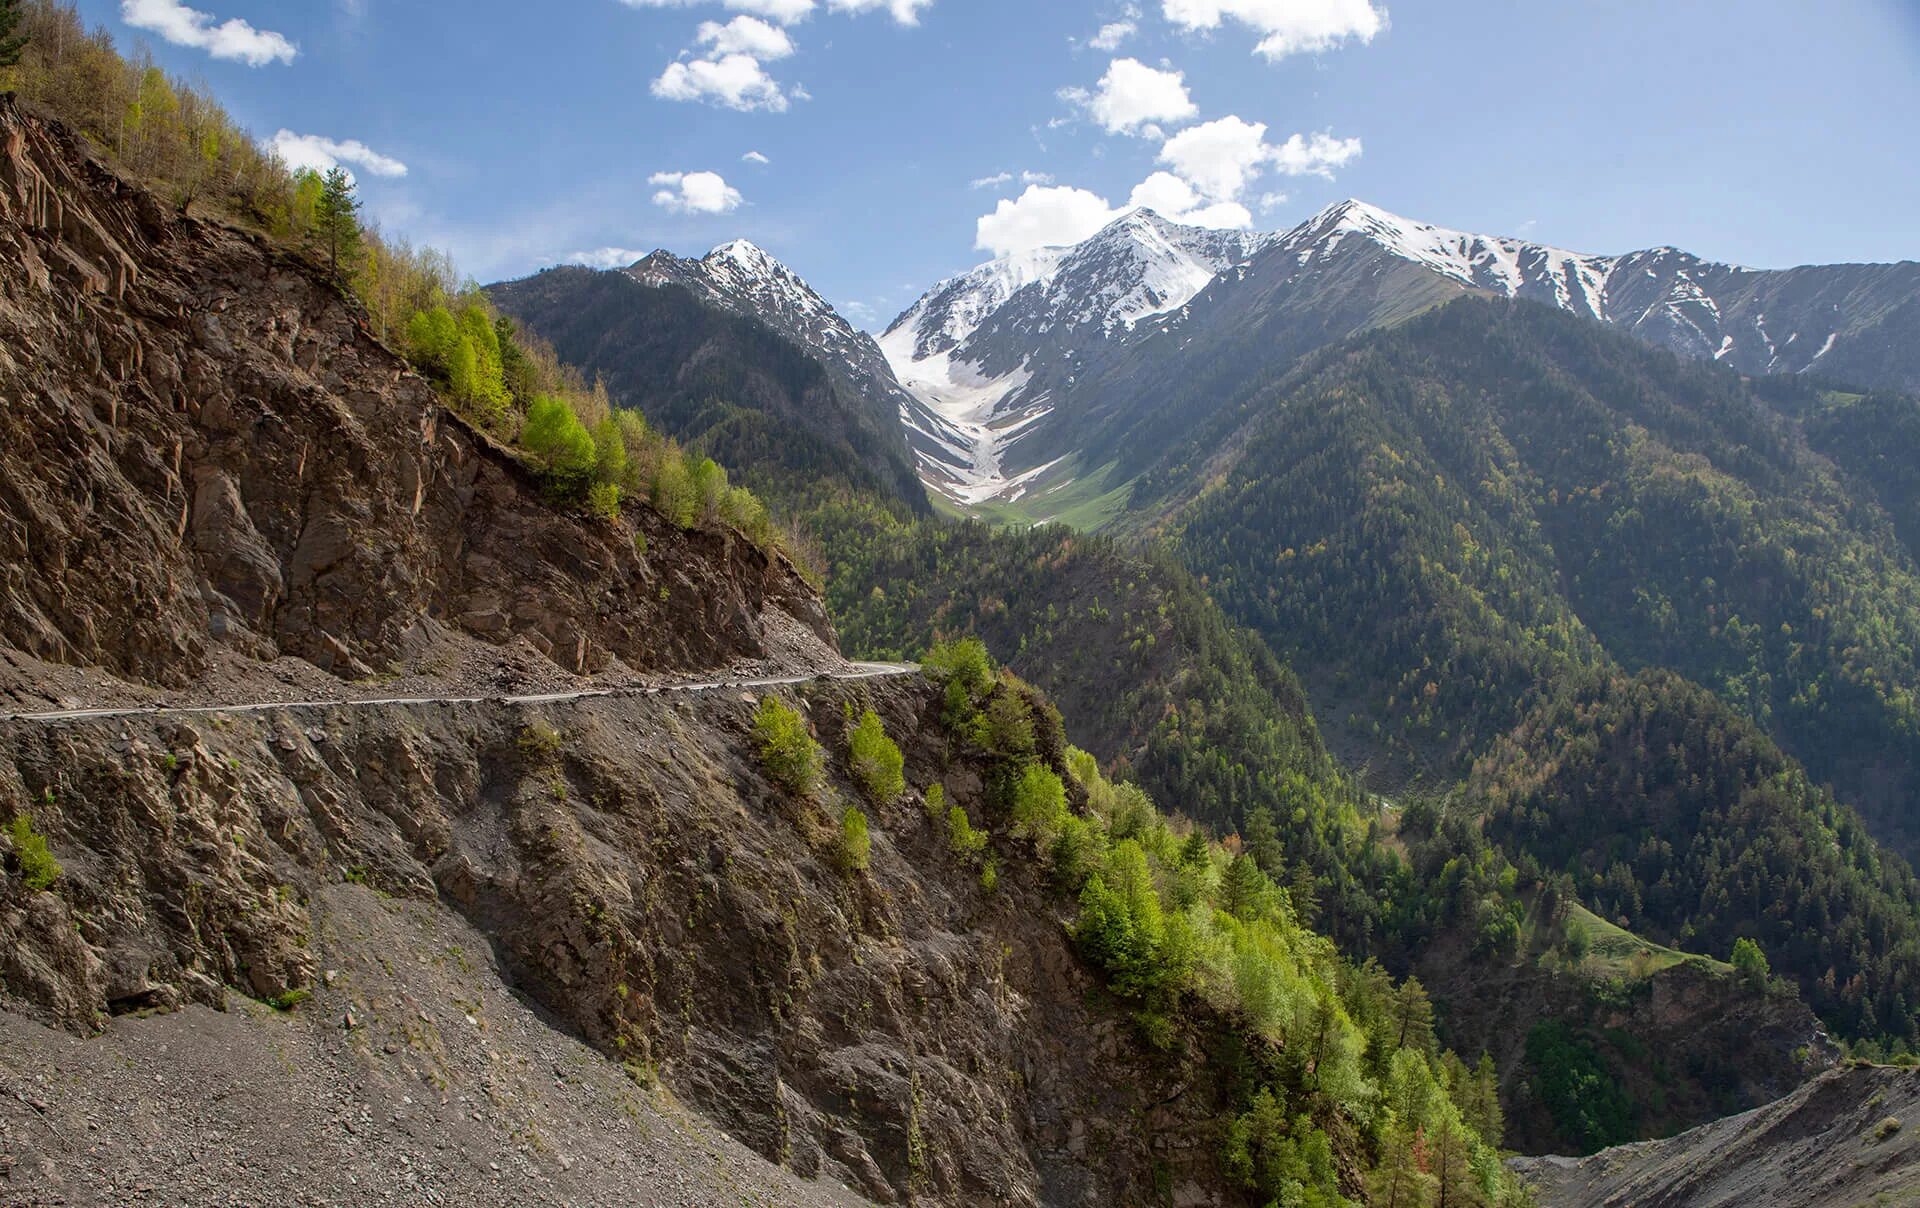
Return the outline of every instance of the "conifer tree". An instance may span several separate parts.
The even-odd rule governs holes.
[[[350,266],[358,261],[362,234],[359,218],[359,205],[353,180],[346,170],[337,166],[328,171],[322,179],[322,187],[315,209],[315,229],[327,252],[329,272],[337,281],[341,279],[340,269],[343,264]]]
[[[16,32],[25,15],[20,0],[0,0],[0,68],[10,67],[17,64],[28,41],[27,36]]]

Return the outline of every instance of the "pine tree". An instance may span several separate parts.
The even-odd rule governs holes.
[[[362,232],[359,217],[359,205],[353,180],[346,170],[337,166],[325,173],[315,211],[315,229],[327,252],[329,274],[339,281],[341,264],[352,265],[358,261]]]
[[[1433,1012],[1430,997],[1418,979],[1410,975],[1394,994],[1392,1013],[1394,1024],[1396,1048],[1411,1048],[1423,1054],[1431,1053],[1434,1048]]]
[[[0,0],[0,68],[10,67],[17,64],[28,41],[27,36],[16,32],[25,15],[19,0]]]

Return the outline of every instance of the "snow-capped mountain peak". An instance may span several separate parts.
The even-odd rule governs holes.
[[[1181,308],[1224,270],[1264,248],[1271,236],[1184,226],[1146,208],[1136,208],[1076,245],[1039,249],[994,260],[935,286],[890,326],[880,343],[901,382],[923,403],[920,416],[907,416],[930,486],[965,504],[976,504],[995,497],[1015,497],[1032,483],[1032,473],[1010,473],[1011,452],[1045,417],[1086,356],[1126,341],[1143,321]]]
[[[1607,284],[1617,258],[1577,253],[1520,239],[1486,236],[1415,221],[1351,198],[1329,206],[1280,240],[1295,251],[1302,266],[1333,253],[1348,239],[1363,240],[1468,287],[1515,297],[1533,297],[1594,318],[1604,318],[1607,311]]]

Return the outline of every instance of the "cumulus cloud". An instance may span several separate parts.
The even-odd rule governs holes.
[[[644,258],[648,253],[635,250],[615,247],[605,247],[600,249],[572,252],[562,262],[604,270],[627,267]]]
[[[1116,50],[1125,42],[1138,32],[1138,24],[1132,20],[1124,20],[1103,25],[1093,38],[1087,44],[1094,50],[1109,52]]]
[[[710,21],[702,23],[697,32],[697,41],[708,48],[712,55],[746,54],[760,61],[774,61],[791,56],[794,52],[794,44],[784,29],[751,16],[741,15],[724,24]]]
[[[724,0],[724,7],[730,10],[751,14],[783,25],[798,22],[811,14],[816,6],[815,0]],[[690,7],[708,2],[705,0],[620,0],[628,7],[639,8]]]
[[[291,63],[298,52],[295,44],[279,33],[257,29],[244,20],[235,17],[221,22],[211,15],[188,7],[179,0],[122,0],[121,17],[129,26],[151,32],[171,44],[204,50],[216,59],[239,61],[256,68],[274,62]]]
[[[1292,176],[1312,175],[1330,179],[1334,170],[1356,159],[1363,150],[1359,138],[1339,139],[1327,133],[1290,136],[1282,145],[1266,143],[1267,126],[1230,116],[1186,129],[1164,142],[1159,159],[1207,198],[1218,201],[1237,201],[1250,183],[1270,169]]]
[[[1092,191],[1068,186],[1031,185],[1016,199],[1001,199],[993,212],[977,220],[975,247],[997,256],[1081,242],[1131,211],[1146,206],[1172,221],[1195,226],[1239,229],[1252,225],[1252,216],[1242,204],[1204,199],[1191,185],[1170,173],[1157,172],[1135,187],[1126,205],[1117,207]]]
[[[336,167],[353,166],[376,176],[394,178],[406,176],[408,169],[403,162],[377,152],[358,140],[336,140],[319,135],[301,134],[282,128],[270,141],[269,147],[289,169],[310,170],[324,173]]]
[[[1331,180],[1334,171],[1362,155],[1362,144],[1359,138],[1336,138],[1325,132],[1317,132],[1309,136],[1295,134],[1273,151],[1272,161],[1279,171],[1287,175],[1299,176],[1312,175]]]
[[[977,220],[976,247],[998,256],[1044,247],[1074,244],[1086,239],[1113,220],[1117,213],[1105,198],[1086,190],[1068,186],[1029,186],[1017,200],[1000,199],[994,212]]]
[[[1066,89],[1061,94],[1062,98],[1082,107],[1109,133],[1157,133],[1157,122],[1179,123],[1197,116],[1198,110],[1187,89],[1182,72],[1152,68],[1132,58],[1114,59],[1096,89],[1090,93],[1083,89]]]
[[[1317,53],[1336,48],[1351,39],[1367,44],[1387,27],[1387,13],[1369,0],[1163,0],[1163,13],[1170,22],[1190,30],[1219,28],[1229,17],[1246,25],[1262,37],[1255,50],[1272,61],[1294,54]]]
[[[1171,173],[1161,171],[1151,175],[1133,190],[1129,200],[1130,208],[1148,208],[1173,221],[1188,225],[1224,229],[1243,229],[1252,225],[1252,215],[1245,206],[1235,202],[1211,202],[1199,194],[1190,183]]]
[[[779,84],[764,69],[759,59],[745,53],[731,53],[712,58],[699,58],[672,62],[651,86],[652,95],[662,99],[685,102],[704,102],[742,111],[764,110],[783,113],[790,105]]]
[[[659,189],[652,197],[654,204],[677,213],[702,214],[716,214],[732,212],[745,202],[739,190],[732,187],[717,173],[703,171],[688,173],[658,173],[649,178],[649,184]]]
[[[771,162],[769,157],[756,150],[750,150],[741,157],[743,162],[764,166]]]
[[[934,0],[827,0],[828,7],[835,11],[858,13],[884,9],[900,24],[912,26],[918,24],[920,10],[930,7]]]

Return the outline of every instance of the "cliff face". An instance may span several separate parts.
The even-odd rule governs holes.
[[[0,800],[31,815],[65,868],[51,892],[29,893],[16,876],[0,877],[0,1007],[73,1029],[122,1028],[108,1017],[194,1004],[271,1015],[254,1002],[311,992],[285,1024],[302,1043],[348,1034],[375,1070],[431,1056],[413,1014],[448,1015],[426,988],[449,955],[432,928],[397,928],[370,954],[352,895],[377,890],[390,905],[484,937],[503,980],[562,1029],[715,1121],[744,1146],[806,1178],[847,1185],[874,1202],[1049,1204],[1137,1203],[1158,1180],[1183,1186],[1197,1203],[1221,1202],[1210,1105],[1197,1054],[1145,1051],[1074,955],[1050,888],[1017,858],[993,892],[954,854],[920,798],[935,777],[980,820],[990,820],[977,773],[946,758],[937,691],[909,676],[867,684],[818,684],[801,697],[828,749],[840,751],[845,704],[875,705],[904,747],[913,790],[896,804],[874,810],[871,869],[847,875],[833,859],[844,778],[807,803],[766,782],[752,753],[750,695],[733,690],[527,708],[504,705],[342,707],[203,719],[112,719],[0,732]],[[395,1085],[450,1122],[461,1112],[434,1101],[485,1092],[473,1073],[430,1061]]]
[[[807,666],[833,659],[833,638],[822,605],[789,566],[740,540],[674,529],[646,513],[642,554],[631,529],[555,514],[516,460],[440,406],[430,388],[366,331],[356,310],[304,263],[244,233],[179,217],[90,157],[68,132],[0,99],[0,481],[0,643],[45,662],[95,667],[129,680],[178,687],[204,679],[226,657],[258,663],[289,655],[348,679],[453,664],[472,646],[527,645],[555,671],[707,669],[754,657]]]

